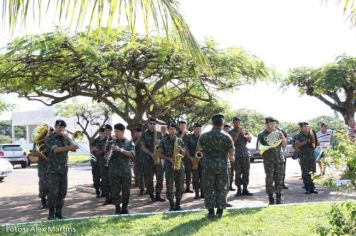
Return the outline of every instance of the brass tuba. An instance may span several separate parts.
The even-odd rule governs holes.
[[[262,145],[259,141],[258,144],[258,150],[261,155],[266,151],[272,148],[274,148],[280,145],[282,141],[281,137],[280,136],[280,132],[277,130],[275,130],[268,134],[265,141],[266,141],[267,145]]]
[[[203,156],[203,153],[201,151],[197,151],[195,154],[195,157],[194,162],[192,168],[192,170],[198,170],[200,161]]]
[[[173,165],[173,169],[176,170],[180,170],[182,166],[182,158],[184,157],[183,155],[179,153],[180,149],[179,145],[178,144],[178,138],[176,137],[174,144],[172,160]]]
[[[44,153],[43,152],[45,148],[45,146],[44,141],[47,135],[49,134],[50,128],[47,124],[41,124],[37,126],[36,126],[31,135],[31,139],[35,144],[35,149],[40,155],[46,159],[48,159]]]

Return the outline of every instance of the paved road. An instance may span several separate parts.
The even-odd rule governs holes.
[[[0,184],[0,224],[34,221],[47,219],[47,210],[39,210],[38,186],[38,179],[36,166],[32,166],[25,169],[16,168],[13,173]],[[92,183],[90,166],[86,165],[78,165],[69,167],[69,185],[68,194],[65,203],[64,213],[68,216],[73,217],[77,217],[106,214],[112,214],[114,210],[114,205],[102,206],[103,199],[98,199],[91,193],[76,191],[79,186],[88,186]],[[284,202],[288,203],[339,200],[350,199],[356,200],[355,193],[340,192],[324,189],[319,186],[319,195],[307,195],[303,194],[302,183],[300,176],[300,167],[297,161],[288,159],[287,166],[287,177],[286,182],[289,187],[283,194]],[[265,178],[262,161],[258,161],[251,164],[250,187],[250,191],[255,194],[251,197],[235,197],[234,192],[230,192],[228,196],[228,200],[233,206],[242,207],[267,204],[267,200],[264,187]],[[147,196],[137,196],[138,189],[133,189],[129,209],[131,213],[138,212],[166,211],[168,207],[168,202],[160,202],[150,203]],[[203,200],[193,200],[194,194],[184,194],[181,206],[185,209],[204,208]]]

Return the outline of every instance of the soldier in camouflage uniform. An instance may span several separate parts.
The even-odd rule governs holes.
[[[105,139],[102,140],[99,144],[100,147],[104,154],[104,162],[102,166],[101,164],[102,176],[102,196],[105,197],[105,201],[104,201],[103,205],[107,205],[112,203],[112,195],[110,187],[108,165],[110,149],[109,145],[112,140],[113,140],[112,135],[112,131],[113,129],[111,125],[107,124],[103,127],[105,127]]]
[[[156,119],[152,118],[149,118],[148,129],[143,132],[141,140],[141,148],[144,155],[144,178],[147,191],[152,201],[160,201],[162,202],[167,200],[163,198],[162,199],[161,194],[163,186],[163,178],[164,172],[163,167],[161,162],[157,165],[154,164],[154,150],[155,146],[159,144],[158,133],[157,135],[155,124],[156,126]],[[154,173],[156,176],[156,184],[155,188],[156,192],[156,196],[154,196],[154,192],[153,181]],[[156,139],[156,144],[155,142]]]
[[[47,202],[48,192],[47,174],[48,164],[48,158],[47,149],[43,141],[37,145],[41,148],[37,152],[36,147],[36,143],[34,143],[31,155],[33,156],[37,156],[38,158],[38,162],[37,169],[38,167],[39,187],[39,196],[41,199],[41,209],[45,209],[48,208]],[[54,132],[54,128],[50,128],[50,133]]]
[[[49,134],[45,140],[45,144],[47,149],[48,157],[48,167],[47,171],[48,185],[48,203],[49,211],[48,220],[52,220],[56,218],[61,219],[65,218],[62,214],[62,210],[67,191],[67,187],[68,181],[67,177],[68,171],[68,151],[76,151],[78,148],[78,146],[73,144],[69,138],[63,135],[64,129],[65,131],[66,123],[62,120],[57,120],[55,123],[54,133]]]
[[[299,154],[301,168],[302,174],[303,182],[305,186],[305,194],[315,193],[316,194],[318,193],[315,188],[313,181],[310,174],[316,171],[316,164],[314,155],[313,155],[316,142],[315,137],[310,133],[310,129],[309,124],[305,122],[298,123],[301,128],[301,132],[295,136],[293,141],[294,147]]]
[[[228,190],[233,191],[237,190],[235,189],[234,189],[232,185],[233,183],[234,176],[235,170],[235,166],[231,164],[233,163],[230,161],[229,165],[228,169],[229,167],[229,183]],[[224,127],[224,131],[228,133],[231,131],[231,126],[229,124],[225,124]]]
[[[135,182],[137,181],[138,186],[140,190],[140,191],[139,195],[142,196],[144,195],[144,156],[142,152],[140,144],[142,135],[142,131],[141,127],[137,127],[135,130],[134,139],[133,139],[135,146],[134,168],[135,172]]]
[[[159,146],[159,150],[161,159],[166,160],[164,161],[166,184],[166,188],[167,190],[166,195],[169,201],[170,205],[170,211],[174,211],[183,210],[180,206],[180,202],[182,197],[184,186],[184,161],[181,162],[181,167],[178,171],[174,169],[173,156],[174,147],[176,140],[178,144],[179,152],[184,155],[185,153],[184,145],[182,140],[176,136],[176,130],[177,128],[175,124],[170,124],[168,130],[169,128],[169,136],[165,136],[160,142]],[[176,189],[175,194],[173,191],[174,185]],[[176,201],[174,205],[174,194]]]
[[[215,216],[214,207],[218,208],[216,213],[219,218],[222,218],[223,211],[226,207],[228,178],[228,161],[234,159],[234,146],[231,137],[226,132],[222,131],[224,124],[224,116],[219,114],[213,116],[212,119],[213,126],[212,130],[206,133],[202,134],[198,142],[198,150],[203,152],[204,157],[202,174],[203,178],[203,185],[205,197],[205,207],[209,210],[208,218],[212,220]]]
[[[279,131],[282,142],[279,146],[269,149],[262,154],[264,167],[266,176],[266,191],[268,195],[269,200],[269,204],[274,204],[275,200],[272,194],[276,193],[276,204],[281,204],[282,202],[281,195],[282,197],[283,181],[284,161],[284,157],[282,153],[281,147],[287,145],[287,141],[282,132]],[[266,128],[263,132],[258,135],[257,144],[257,150],[260,144],[268,147],[268,145],[266,141],[268,136],[271,132],[276,131],[276,120],[272,117],[268,117],[264,120],[266,120]]]
[[[185,191],[186,193],[190,193],[194,192],[190,189],[190,186],[192,178],[192,162],[190,158],[186,155],[184,158],[185,172],[185,181],[186,187]],[[177,132],[177,136],[181,139],[183,140],[185,146],[187,146],[189,132],[187,129],[187,125],[186,121],[182,120],[180,121],[179,122],[179,131]]]
[[[101,177],[100,165],[100,161],[103,161],[97,157],[97,146],[100,141],[101,140],[105,138],[105,130],[104,128],[100,128],[99,132],[99,136],[95,138],[92,142],[91,147],[92,147],[91,150],[92,155],[94,155],[96,159],[96,161],[95,162],[92,158],[90,161],[92,168],[92,170],[93,182],[96,193],[96,197],[98,198],[100,197],[101,181],[102,175]]]
[[[234,127],[229,133],[231,136],[235,145],[235,172],[236,170],[235,178],[235,182],[237,189],[236,196],[246,195],[249,196],[254,195],[249,192],[247,187],[249,183],[250,161],[248,151],[246,144],[251,141],[251,135],[247,131],[242,128],[241,123],[241,119],[238,117],[233,117],[233,123]],[[241,193],[241,185],[243,185],[243,189]]]
[[[287,147],[282,147],[282,153],[284,156],[284,164],[283,179],[283,189],[287,189],[289,188],[285,185],[286,169],[286,164],[287,158],[285,156],[284,152],[286,148]],[[287,134],[283,129],[279,128],[279,122],[280,121],[276,120],[276,129],[281,131],[287,140],[288,142],[288,136]]]
[[[113,204],[115,205],[115,214],[129,214],[127,207],[129,202],[131,183],[131,170],[130,163],[135,155],[134,151],[134,147],[133,143],[124,137],[125,127],[123,124],[119,123],[114,125],[115,138],[109,144],[109,148],[111,151],[109,158],[108,168],[109,172],[109,180],[112,197]]]
[[[201,129],[202,125],[198,123],[194,124],[194,132],[188,135],[187,144],[187,150],[186,157],[190,159],[193,164],[196,160],[195,156],[197,149],[198,140],[201,134]],[[199,162],[198,169],[192,170],[193,176],[193,186],[195,193],[195,199],[199,199],[201,197],[204,197],[203,190],[202,185],[201,187],[202,179],[202,172],[201,159]],[[199,197],[199,195],[199,191],[201,191],[201,193]]]

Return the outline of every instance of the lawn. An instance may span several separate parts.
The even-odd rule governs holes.
[[[74,164],[85,163],[89,161],[90,159],[89,155],[81,154],[69,154],[68,163],[70,164]]]
[[[157,214],[153,215],[106,217],[100,217],[82,220],[58,221],[54,222],[37,224],[28,224],[15,227],[0,228],[0,235],[24,235],[24,233],[12,233],[16,230],[27,231],[25,235],[63,235],[63,231],[67,235],[128,235],[132,236],[137,235],[175,235],[179,236],[188,235],[281,235],[318,235],[317,230],[318,226],[329,226],[327,215],[333,204],[327,203],[319,203],[311,205],[289,205],[263,208],[231,210],[226,211],[223,219],[211,221],[206,219],[206,211],[190,213]],[[60,234],[55,234],[49,230],[63,230]],[[38,234],[39,230],[46,231]]]

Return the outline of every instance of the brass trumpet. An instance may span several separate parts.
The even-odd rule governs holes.
[[[196,170],[198,169],[201,158],[203,158],[203,153],[201,151],[197,151],[195,155],[194,164],[193,162],[192,170]]]

